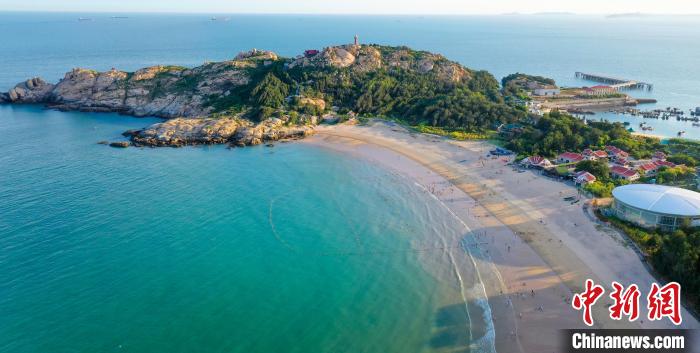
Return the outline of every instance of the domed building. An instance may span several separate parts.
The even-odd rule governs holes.
[[[664,230],[671,231],[684,226],[700,226],[700,193],[680,188],[660,185],[646,184],[631,184],[615,188],[612,192],[614,200],[612,208],[617,217],[629,221],[646,228],[660,228]]]

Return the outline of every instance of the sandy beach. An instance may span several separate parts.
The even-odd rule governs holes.
[[[626,285],[636,283],[642,289],[641,310],[645,314],[646,302],[644,297],[654,279],[632,245],[618,232],[598,222],[588,209],[585,197],[576,203],[563,200],[568,196],[578,196],[573,186],[546,178],[532,171],[520,172],[508,165],[510,159],[486,157],[492,146],[485,142],[471,141],[456,141],[434,136],[414,133],[392,123],[374,122],[364,126],[340,125],[318,127],[317,134],[304,142],[352,154],[391,169],[415,181],[416,185],[437,198],[468,230],[467,237],[479,256],[473,256],[490,305],[495,334],[496,350],[500,352],[559,352],[560,329],[584,328],[580,312],[574,310],[570,303],[573,293],[582,291],[586,278],[606,287],[606,294],[594,307],[593,314],[596,328],[674,328],[668,320],[656,321],[641,320],[634,323],[610,320],[608,313],[610,286],[614,280]],[[697,320],[684,309],[682,328],[699,328]],[[449,249],[444,255],[465,257],[464,249]]]

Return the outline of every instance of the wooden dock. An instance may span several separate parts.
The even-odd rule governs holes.
[[[576,72],[575,75],[578,78],[607,84],[611,87],[616,90],[633,89],[643,89],[649,91],[653,89],[653,84],[634,80],[631,80],[604,75],[598,74],[593,74],[581,72]]]

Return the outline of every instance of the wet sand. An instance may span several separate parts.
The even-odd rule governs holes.
[[[490,306],[498,352],[559,352],[559,329],[586,327],[581,321],[581,313],[571,308],[570,301],[574,292],[582,292],[587,277],[606,287],[606,294],[594,307],[593,313],[597,328],[673,328],[668,320],[651,322],[644,320],[633,323],[609,320],[607,307],[613,302],[608,296],[612,280],[625,284],[638,283],[644,297],[654,279],[632,246],[616,231],[598,223],[587,208],[585,198],[574,204],[563,199],[568,196],[578,196],[575,188],[562,182],[554,181],[530,171],[520,173],[507,164],[509,159],[485,157],[493,146],[485,142],[455,141],[434,136],[414,133],[391,123],[375,122],[367,126],[336,125],[319,127],[316,134],[305,142],[356,155],[403,174],[440,201],[469,231],[467,245],[474,252],[473,261],[479,271]],[[683,328],[698,328],[698,322],[685,310]],[[640,307],[645,314],[646,301],[642,298]],[[454,249],[465,258],[463,249]]]

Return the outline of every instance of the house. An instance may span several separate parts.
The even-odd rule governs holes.
[[[604,159],[608,158],[608,153],[604,151],[600,150],[598,150],[594,151],[590,149],[586,149],[582,153],[585,159],[589,160],[593,160]]]
[[[533,90],[533,94],[536,96],[555,96],[560,94],[560,89],[557,87],[553,85],[543,85],[539,87],[538,87]]]
[[[629,156],[629,154],[623,150],[620,149],[614,146],[606,146],[606,150],[610,158],[617,161],[618,160],[626,160]]]
[[[581,171],[574,174],[574,181],[576,185],[583,185],[594,182],[598,179],[595,176],[588,172],[584,171]]]
[[[661,160],[657,160],[653,162],[653,163],[657,165],[659,168],[662,167],[672,168],[678,166],[674,163],[669,161]]]
[[[656,151],[652,157],[652,161],[653,160],[665,161],[667,157],[665,153],[660,151]]]
[[[634,170],[623,166],[615,165],[611,167],[610,171],[613,178],[622,179],[629,181],[634,181],[639,179],[641,175]]]
[[[310,50],[305,50],[304,55],[304,56],[308,58],[316,55],[320,52],[319,51],[314,49],[308,49]]]
[[[521,164],[528,167],[532,167],[542,169],[548,169],[554,166],[553,165],[548,159],[540,156],[529,156],[531,157],[524,158],[521,162]]]
[[[588,95],[595,96],[599,96],[616,93],[616,91],[613,87],[604,85],[597,85],[599,86],[588,87],[584,87],[585,94]]]
[[[657,171],[659,167],[658,165],[652,162],[646,162],[648,163],[644,163],[637,166],[636,167],[637,170],[646,176],[650,176],[654,175]]]
[[[560,154],[557,159],[557,163],[561,164],[566,163],[577,163],[583,160],[584,156],[578,153],[569,152],[565,152],[561,154]]]

